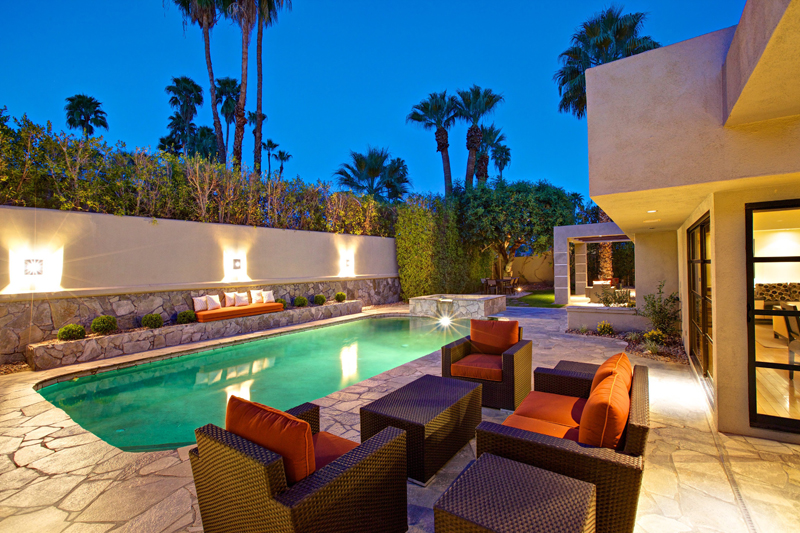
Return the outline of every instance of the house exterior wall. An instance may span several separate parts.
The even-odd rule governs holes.
[[[665,281],[664,291],[666,295],[679,291],[677,235],[673,230],[661,232],[637,234],[635,242],[636,250],[635,258],[636,280],[636,296],[637,307],[641,309],[644,303],[644,296],[648,294],[655,294],[661,281]]]
[[[554,269],[553,256],[552,251],[541,255],[534,255],[515,258],[512,264],[512,275],[522,277],[529,283],[553,283],[554,279]]]

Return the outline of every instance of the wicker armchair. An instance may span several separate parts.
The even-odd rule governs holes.
[[[489,408],[515,410],[531,391],[532,351],[532,342],[528,340],[522,340],[523,328],[519,327],[519,341],[502,354],[502,381],[491,381],[451,375],[451,365],[475,352],[469,336],[460,339],[442,347],[442,376],[483,384],[482,405]]]
[[[586,446],[573,441],[483,421],[477,428],[477,454],[490,453],[594,484],[597,489],[597,533],[633,532],[644,468],[643,458],[649,427],[648,368],[637,364],[634,368],[630,394],[631,402],[627,426],[616,450]],[[574,370],[591,370],[595,365],[569,363],[555,369],[537,368],[534,374],[535,391],[588,398],[593,374]]]
[[[349,452],[292,486],[287,487],[282,457],[256,444],[209,423],[195,431],[198,446],[189,452],[204,530],[208,533],[225,532],[292,532],[407,531],[406,446],[406,432],[393,427],[387,428]],[[286,412],[310,423],[313,434],[319,432],[319,406],[307,403]]]

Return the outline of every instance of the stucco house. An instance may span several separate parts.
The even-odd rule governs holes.
[[[800,345],[797,329],[800,301],[800,0],[748,0],[738,25],[586,71],[590,196],[636,244],[637,297],[654,292],[659,280],[666,280],[666,291],[679,291],[682,304],[682,333],[686,349],[706,386],[718,430],[800,443]]]

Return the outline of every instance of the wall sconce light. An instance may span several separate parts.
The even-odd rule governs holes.
[[[44,271],[43,266],[44,261],[41,259],[24,259],[24,274],[27,276],[39,276],[43,275]]]
[[[233,269],[236,270],[240,270],[241,268],[241,259],[234,259],[233,262]]]
[[[222,280],[223,283],[250,281],[251,279],[248,275],[248,268],[247,253],[245,249],[223,249],[223,264],[224,276]]]
[[[339,250],[340,257],[339,262],[339,270],[338,277],[355,277],[355,269],[354,250],[341,248]]]
[[[53,292],[62,291],[61,282],[63,267],[63,247],[55,250],[44,247],[22,246],[18,248],[10,248],[8,265],[9,279],[9,284],[0,291],[3,294],[15,294],[37,292]],[[47,263],[47,268],[43,267]]]

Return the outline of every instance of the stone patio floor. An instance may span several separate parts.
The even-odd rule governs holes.
[[[111,446],[84,430],[31,388],[45,373],[27,372],[0,377],[0,533],[13,532],[194,532],[202,530],[186,447],[173,451],[129,454]],[[634,363],[648,365],[650,372],[651,429],[636,528],[636,532],[769,532],[800,531],[800,445],[716,433],[709,425],[710,414],[701,388],[689,367],[634,357]],[[510,308],[503,314],[519,320],[525,329],[524,338],[533,340],[534,366],[552,367],[561,359],[597,363],[625,348],[618,340],[566,335],[566,312],[562,309]],[[320,399],[322,429],[359,441],[359,410],[361,406],[425,374],[440,374],[440,354],[433,353]],[[433,503],[474,457],[474,440],[446,465],[427,488],[408,484],[409,532],[433,532]],[[483,409],[484,420],[501,421],[507,416],[502,411]]]

